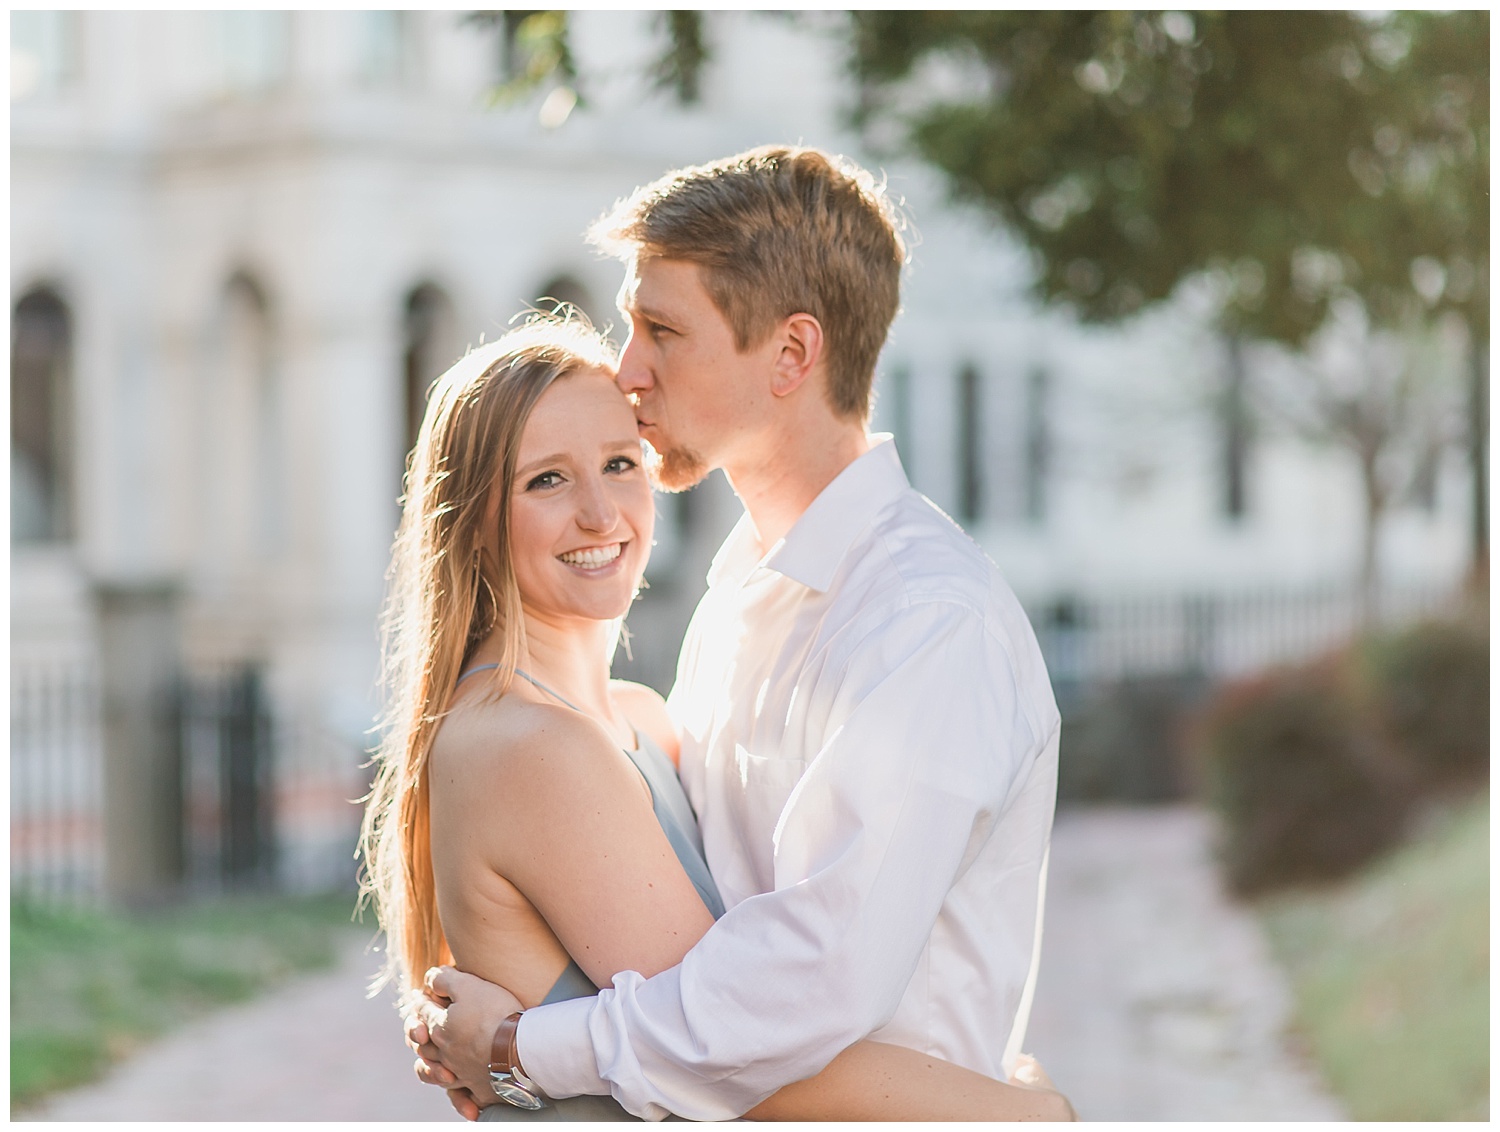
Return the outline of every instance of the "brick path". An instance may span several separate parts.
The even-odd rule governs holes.
[[[1203,815],[1189,808],[1063,812],[1054,839],[1043,961],[1028,1045],[1087,1120],[1338,1120],[1343,1114],[1285,1040],[1286,994],[1252,919],[1222,897],[1206,849],[1210,829]],[[14,1119],[67,1120],[456,1120],[441,1093],[416,1083],[390,999],[364,999],[363,985],[375,961],[352,944],[337,972],[302,981],[253,1003],[193,1024],[120,1066],[100,1083],[62,1096]]]

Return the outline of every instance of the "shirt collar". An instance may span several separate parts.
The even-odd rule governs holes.
[[[764,566],[819,592],[825,592],[853,542],[880,510],[911,488],[890,433],[872,434],[871,449],[850,464],[824,488],[784,537],[760,558],[757,537],[748,513],[742,515],[713,560],[707,575],[711,587],[732,579],[743,580],[758,566]]]
[[[874,516],[900,493],[910,487],[889,433],[872,435],[873,448],[846,467],[815,499],[787,534],[761,558],[758,553],[757,536],[748,514],[742,516],[714,559],[708,575],[710,585],[747,578],[757,566],[764,566],[819,592],[826,591],[851,544]]]
[[[816,498],[778,545],[766,557],[764,565],[814,590],[825,593],[853,543],[874,517],[910,487],[890,433],[871,436],[872,448],[845,468]]]

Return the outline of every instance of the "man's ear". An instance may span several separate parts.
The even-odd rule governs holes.
[[[772,377],[772,393],[778,397],[785,397],[801,387],[819,365],[824,349],[824,335],[820,322],[813,316],[804,312],[787,316],[776,334],[780,347],[774,363]]]

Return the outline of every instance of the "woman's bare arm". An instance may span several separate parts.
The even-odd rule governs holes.
[[[713,922],[654,815],[650,791],[634,765],[595,722],[573,712],[543,704],[512,708],[506,735],[489,737],[481,757],[458,756],[434,768],[434,778],[451,769],[455,780],[434,782],[434,836],[454,841],[449,857],[460,853],[510,884],[536,909],[561,945],[597,985],[608,985],[615,972],[630,969],[648,976],[674,966]],[[464,968],[505,986],[504,957],[483,955],[485,932],[454,948]],[[440,809],[447,828],[438,828]]]
[[[952,1121],[1072,1121],[1077,1117],[1065,1096],[1049,1087],[1004,1083],[947,1061],[898,1046],[866,1040],[848,1048],[816,1076],[784,1087],[745,1115],[752,1120]]]
[[[570,955],[598,985],[607,985],[617,971],[634,970],[648,976],[676,965],[713,923],[661,830],[640,776],[597,726],[578,716],[552,711],[544,728],[534,728],[472,792],[472,797],[501,798],[500,813],[491,812],[480,845],[493,867],[534,904]],[[1055,1091],[1001,1082],[942,1060],[898,1046],[867,1041],[847,1049],[819,1074],[783,1088],[749,1114],[753,1120],[1071,1120],[1068,1101]],[[464,818],[465,829],[481,815]]]

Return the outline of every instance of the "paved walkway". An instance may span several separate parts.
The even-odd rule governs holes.
[[[404,1043],[393,997],[365,998],[365,987],[379,960],[365,951],[367,937],[351,938],[336,971],[298,980],[263,998],[191,1024],[126,1061],[98,1083],[58,1096],[39,1108],[13,1113],[12,1120],[103,1121],[402,1121],[459,1120],[441,1091],[419,1084],[412,1071],[413,1056]]]
[[[1343,1114],[1289,1046],[1284,1029],[1288,1000],[1253,921],[1222,897],[1208,855],[1208,824],[1200,813],[1186,808],[1068,811],[1059,816],[1054,839],[1043,962],[1028,1045],[1087,1120],[1338,1120]],[[440,1092],[417,1084],[390,999],[364,999],[362,987],[375,961],[352,943],[339,969],[192,1025],[120,1066],[104,1080],[13,1118],[48,1120],[456,1120]]]
[[[1221,1121],[1342,1120],[1346,1117],[1296,1050],[1287,1032],[1290,997],[1254,919],[1224,896],[1210,853],[1211,828],[1204,813],[1185,807],[1062,812],[1055,824],[1041,966],[1027,1045],[1085,1120],[1188,1120]]]

